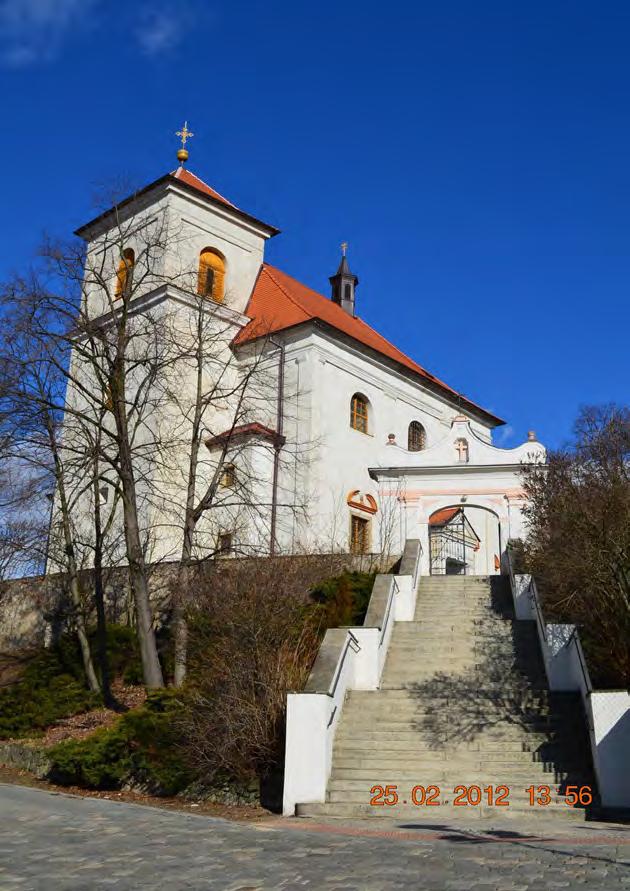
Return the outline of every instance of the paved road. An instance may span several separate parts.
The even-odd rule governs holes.
[[[480,829],[480,822],[458,827],[415,823],[388,830],[380,823],[318,825],[298,820],[278,820],[263,824],[245,824],[103,800],[74,798],[16,786],[0,785],[0,891],[79,889],[215,889],[222,891],[367,891],[422,888],[431,891],[458,891],[574,888],[630,890],[630,827],[596,824],[576,824],[569,828],[552,822],[509,822],[507,830]]]

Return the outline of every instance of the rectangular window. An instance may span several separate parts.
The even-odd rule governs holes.
[[[217,540],[217,553],[220,555],[227,555],[233,551],[233,538],[232,533],[226,532],[224,533],[220,533]]]
[[[234,464],[225,464],[223,467],[220,482],[221,488],[234,488],[236,483],[235,468]]]
[[[355,515],[351,515],[351,552],[354,554],[365,554],[369,552],[370,540],[370,520]]]

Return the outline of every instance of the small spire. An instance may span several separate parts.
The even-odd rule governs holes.
[[[335,275],[329,278],[332,288],[331,299],[352,316],[355,314],[355,290],[358,285],[358,278],[351,272],[346,255],[348,247],[348,243],[345,240],[341,245],[342,254],[339,266]]]
[[[194,136],[194,133],[188,129],[187,122],[186,120],[183,128],[175,133],[176,136],[180,137],[182,146],[177,153],[177,157],[182,167],[188,159],[189,155],[188,151],[186,148],[186,143],[188,139]]]

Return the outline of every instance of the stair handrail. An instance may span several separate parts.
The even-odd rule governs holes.
[[[547,628],[544,619],[540,605],[537,587],[534,577],[530,575],[529,588],[528,596],[533,604],[535,611],[537,623],[539,627],[541,635],[544,641],[548,642]]]
[[[585,695],[589,697],[593,690],[590,676],[584,655],[578,628],[575,625],[564,647],[568,649],[571,644],[574,644],[578,657],[578,659],[585,687]]]
[[[528,573],[527,594],[533,609],[540,635],[544,642],[548,644],[548,638],[546,625],[540,604],[537,586],[533,575]],[[505,562],[507,566],[512,595],[515,598],[517,589],[516,580],[513,565],[511,544],[507,543],[505,551]]]
[[[346,638],[342,650],[336,666],[331,685],[330,685],[326,695],[334,697],[336,690],[343,668],[346,657],[350,648],[356,653],[360,651],[361,647],[357,638],[350,629],[346,629]]]
[[[381,646],[388,629],[391,614],[395,596],[399,592],[399,587],[394,576],[392,576],[391,579],[389,592],[386,607],[381,625],[379,641],[379,646]]]

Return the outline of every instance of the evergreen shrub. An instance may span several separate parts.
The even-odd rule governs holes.
[[[87,788],[106,790],[119,789],[124,786],[135,786],[155,795],[173,795],[183,790],[194,778],[182,756],[179,733],[177,729],[177,715],[181,706],[177,692],[169,689],[151,693],[143,706],[132,710],[122,716],[113,727],[102,729],[81,740],[70,740],[59,743],[48,751],[51,764],[50,779],[62,785],[75,785]]]
[[[311,590],[311,599],[316,603],[321,604],[323,611],[323,624],[325,628],[353,625],[362,625],[366,614],[375,577],[375,573],[344,570],[341,574],[323,581]]]

